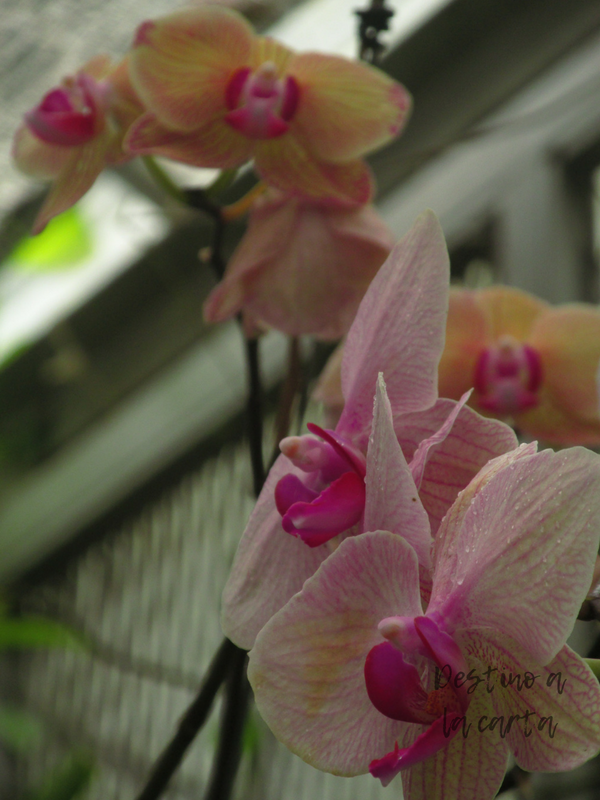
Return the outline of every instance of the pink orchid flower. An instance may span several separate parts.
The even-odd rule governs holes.
[[[24,122],[15,134],[13,145],[13,157],[20,170],[33,177],[53,181],[53,185],[34,224],[33,233],[39,233],[51,219],[71,206],[85,194],[106,165],[119,163],[131,157],[122,150],[123,136],[128,127],[144,110],[129,83],[126,62],[113,66],[107,56],[98,56],[86,64],[76,75],[65,78],[60,86],[50,91],[35,108],[25,114]]]
[[[388,447],[404,461],[403,472],[410,475],[413,487],[396,500],[415,509],[418,492],[428,517],[428,536],[412,535],[407,527],[397,529],[418,551],[423,573],[423,591],[427,597],[430,541],[451,504],[482,466],[492,458],[517,446],[516,438],[507,425],[483,418],[460,403],[437,398],[437,365],[443,347],[449,280],[448,258],[442,231],[432,212],[425,212],[397,245],[375,277],[363,299],[347,338],[342,374],[346,407],[334,431],[308,425],[315,436],[290,437],[281,443],[282,454],[273,466],[243,535],[223,597],[222,628],[238,646],[250,649],[259,630],[301,587],[344,537],[365,531],[364,518],[372,521],[382,475],[374,479],[369,444],[373,414],[373,399],[380,371],[385,374],[391,403],[388,430]]]
[[[451,290],[446,343],[439,370],[440,390],[448,397],[459,398],[466,387],[476,387],[471,400],[473,406],[485,413],[511,420],[526,434],[553,444],[600,444],[600,413],[596,376],[600,359],[600,311],[596,307],[581,303],[553,307],[538,298],[514,288],[497,286],[482,290]]]
[[[338,339],[348,331],[358,306],[372,279],[392,249],[394,237],[371,205],[351,209],[332,207],[270,189],[255,202],[250,216],[248,229],[229,262],[224,280],[213,290],[204,308],[205,319],[210,322],[224,321],[243,309],[245,314],[290,335],[312,334],[324,339]]]
[[[141,24],[131,54],[131,79],[149,111],[133,126],[126,143],[133,153],[154,153],[202,167],[233,168],[253,158],[257,172],[267,182],[288,193],[349,204],[364,204],[371,198],[372,184],[369,170],[359,157],[391,140],[402,129],[411,103],[408,93],[380,70],[335,56],[314,53],[298,54],[269,38],[255,36],[249,24],[236,12],[213,6],[201,6]]]
[[[529,444],[490,462],[458,498],[440,526],[433,550],[433,581],[429,605],[422,604],[417,553],[404,538],[382,529],[345,540],[293,598],[263,627],[250,654],[249,676],[260,713],[280,741],[316,768],[346,777],[370,772],[386,785],[400,772],[405,800],[484,800],[494,797],[504,775],[510,751],[525,770],[555,771],[573,769],[600,750],[600,685],[585,663],[565,643],[590,582],[600,533],[600,458],[582,448],[556,453]],[[394,488],[383,491],[379,522],[390,520],[415,526],[414,507],[394,503]],[[381,475],[392,463],[385,447],[386,431],[374,426],[373,439],[382,439]],[[398,468],[396,492],[410,489]],[[385,410],[385,391],[380,384],[376,405]],[[427,534],[420,498],[415,499],[421,513],[422,537]]]

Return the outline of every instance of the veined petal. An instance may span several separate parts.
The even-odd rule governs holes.
[[[567,771],[581,765],[600,751],[600,684],[584,661],[566,645],[548,665],[542,666],[534,661],[512,640],[499,641],[484,634],[480,636],[469,635],[467,648],[471,657],[475,656],[479,661],[481,674],[491,667],[497,671],[491,676],[489,699],[493,707],[493,715],[500,718],[497,725],[492,727],[492,714],[481,723],[482,737],[488,737],[497,743],[503,739],[514,754],[520,766],[529,771]],[[488,692],[484,683],[475,692]]]
[[[86,193],[105,166],[106,153],[110,143],[110,133],[105,129],[101,134],[89,142],[79,147],[70,148],[70,154],[69,158],[61,169],[46,198],[33,226],[33,233],[40,233],[51,219],[69,208]]]
[[[482,716],[490,714],[491,708],[489,697],[484,690],[473,693],[464,721],[444,748],[431,757],[401,773],[404,800],[447,800],[457,798],[461,800],[492,800],[500,786],[506,770],[509,750],[503,741],[498,742],[494,737],[479,734],[477,730],[478,721]]]
[[[250,158],[252,146],[250,141],[232,128],[218,120],[214,120],[189,133],[175,131],[165,127],[154,114],[148,113],[140,117],[130,128],[124,142],[125,149],[134,154],[151,154],[163,156],[196,166],[228,169],[242,164]]]
[[[368,429],[371,419],[373,394],[379,372],[384,373],[388,393],[394,415],[426,408],[434,403],[437,397],[437,369],[444,342],[449,276],[449,262],[443,234],[435,215],[427,210],[417,220],[409,232],[396,246],[373,280],[360,306],[346,341],[342,369],[342,385],[346,403],[337,429],[357,435]]]
[[[402,536],[414,549],[420,564],[427,569],[431,568],[430,550],[432,541],[428,517],[420,499],[412,476],[394,432],[391,409],[381,374],[377,382],[372,431],[367,456],[366,492],[364,530],[387,530]]]
[[[513,430],[501,422],[484,418],[468,407],[463,407],[443,442],[437,445],[427,460],[419,494],[429,516],[433,537],[437,532],[441,521],[455,501],[458,495],[490,460],[517,447],[518,443]],[[406,458],[410,462],[417,450],[419,443],[434,435],[443,426],[456,406],[456,402],[440,398],[433,407],[425,411],[402,415],[394,420],[395,431]]]
[[[557,453],[548,450],[529,456],[518,457],[519,451],[488,466],[489,481],[484,478],[474,493],[467,491],[457,504],[460,512],[447,516],[438,533],[439,549],[435,557],[434,586],[428,613],[439,611],[451,630],[459,615],[462,625],[474,630],[488,628],[515,639],[532,658],[543,664],[555,657],[567,638],[590,584],[600,535],[600,457],[582,448],[575,448]],[[552,597],[552,614],[548,613],[547,603],[549,591]],[[511,584],[510,593],[506,588],[507,575]]]
[[[469,398],[471,392],[467,391],[456,405],[442,425],[433,435],[428,437],[420,442],[414,454],[410,464],[410,469],[417,488],[421,486],[425,470],[428,460],[434,449],[443,443],[449,434],[460,412]]]
[[[253,31],[241,15],[226,9],[208,5],[197,8],[179,11],[155,21],[146,21],[139,27],[130,56],[130,73],[133,86],[149,110],[155,113],[162,122],[182,131],[191,131],[218,117],[222,119],[227,111],[225,100],[228,81],[236,68],[246,66],[252,50]]]
[[[276,508],[274,496],[277,483],[287,474],[304,475],[286,457],[280,456],[271,470],[241,539],[223,595],[221,623],[224,633],[241,648],[248,649],[252,647],[257,633],[272,615],[285,605],[292,596],[301,589],[306,579],[314,573],[319,565],[330,553],[326,548],[312,549],[283,530],[281,523],[281,516]]]
[[[297,54],[288,66],[288,73],[297,80],[300,90],[300,101],[292,125],[307,147],[316,157],[325,161],[341,162],[356,158],[385,144],[398,134],[406,122],[411,105],[411,97],[405,89],[380,70],[370,66],[336,56],[317,53]]]
[[[439,389],[440,396],[457,400],[474,385],[475,368],[479,355],[484,347],[490,343],[488,327],[485,314],[475,299],[476,293],[469,290],[451,288],[450,292],[445,344],[438,371]]]
[[[72,148],[49,144],[36,137],[25,125],[21,125],[14,134],[12,156],[19,170],[25,174],[38,179],[51,179],[57,176],[72,154]]]
[[[493,286],[487,289],[479,290],[473,293],[477,304],[485,316],[489,340],[494,341],[505,334],[511,336],[520,342],[527,341],[540,314],[550,308],[549,304],[528,293],[513,287],[503,286]]]
[[[420,613],[418,566],[414,551],[402,538],[386,532],[365,534],[345,540],[301,590],[262,630],[251,653],[248,674],[260,713],[280,741],[314,767],[337,774],[354,775],[366,772],[372,759],[391,750],[396,740],[403,744],[410,725],[387,718],[374,707],[367,694],[364,675],[366,653],[383,640],[376,627],[381,618],[398,613],[414,616]]]
[[[335,206],[351,207],[366,204],[373,196],[373,179],[368,166],[362,160],[352,160],[339,165],[316,159],[290,131],[281,137],[267,140],[258,140],[254,142],[255,169],[266,182],[283,191],[295,196],[301,196],[314,200],[321,200]]]
[[[549,310],[537,318],[528,342],[539,354],[542,361],[544,386],[554,405],[575,421],[599,423],[600,407],[596,379],[600,358],[600,312],[597,307],[580,304],[572,304]]]
[[[249,64],[253,69],[257,69],[266,62],[274,64],[279,78],[282,78],[288,74],[289,66],[295,55],[295,53],[284,45],[270,37],[261,37],[253,37],[250,56],[249,57]]]

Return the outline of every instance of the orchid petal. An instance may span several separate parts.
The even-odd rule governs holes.
[[[345,437],[334,430],[330,430],[324,429],[313,423],[307,423],[307,427],[310,432],[320,437],[330,445],[340,458],[344,459],[355,472],[363,478],[366,472],[366,461],[362,453],[349,442]]]
[[[318,547],[356,524],[362,517],[364,509],[365,489],[364,480],[354,472],[346,472],[326,488],[311,502],[296,502],[287,511],[282,520],[282,526],[286,532],[298,537],[310,547]]]
[[[499,641],[485,634],[477,635],[469,634],[470,651],[480,662],[479,672],[484,672],[490,667],[497,669],[489,697],[494,709],[494,716],[502,718],[495,735],[486,728],[481,735],[497,739],[502,737],[515,755],[520,766],[527,770],[538,771],[564,771],[573,769],[597,754],[600,749],[600,684],[584,661],[566,645],[549,664],[542,666],[534,661],[512,640]],[[518,689],[519,683],[527,678],[527,682]],[[488,691],[483,685],[475,691]]]
[[[482,716],[490,714],[491,707],[489,697],[484,690],[473,694],[465,716],[465,722],[443,748],[430,758],[415,765],[401,773],[404,800],[445,800],[457,798],[461,800],[478,800],[495,797],[506,771],[509,750],[504,741],[499,742],[492,736],[480,735],[477,730],[478,721]]]
[[[232,128],[217,121],[213,120],[192,132],[179,132],[165,127],[153,113],[146,113],[135,121],[129,130],[124,142],[124,148],[132,154],[152,154],[171,158],[188,164],[205,167],[233,168],[243,163],[249,159],[252,149],[251,141],[238,133]]]
[[[223,127],[228,127],[223,120],[227,110],[225,101],[228,82],[235,69],[246,65],[251,54],[253,34],[252,29],[242,16],[228,10],[211,5],[193,9],[182,10],[158,20],[145,22],[139,27],[129,59],[132,84],[148,109],[156,114],[162,122],[181,131],[192,131],[217,118],[221,119]]]
[[[516,447],[518,443],[513,430],[499,421],[484,418],[468,407],[463,407],[444,441],[437,445],[427,460],[419,493],[430,520],[432,535],[435,536],[441,521],[455,501],[457,496],[490,460]],[[421,442],[436,434],[449,418],[456,406],[454,401],[441,399],[429,410],[399,416],[394,421],[395,432],[407,460],[413,459]]]
[[[586,422],[598,423],[599,407],[598,392],[595,379],[600,361],[600,312],[596,307],[579,304],[573,304],[550,310],[538,317],[528,342],[537,352],[542,360],[544,386],[554,405],[571,417]]]
[[[373,196],[373,180],[368,166],[362,160],[352,160],[339,165],[319,160],[309,152],[290,130],[286,135],[278,138],[265,140],[254,140],[255,170],[269,184],[293,196],[301,196],[314,200],[322,200],[329,203],[333,206],[352,207],[366,204]]]
[[[449,276],[448,257],[442,231],[434,214],[428,210],[418,218],[409,232],[396,246],[373,280],[361,304],[346,341],[342,369],[342,385],[346,403],[337,429],[357,435],[367,430],[371,421],[373,394],[379,372],[384,372],[389,398],[395,413],[421,410],[433,404],[437,397],[437,366],[443,348]]]
[[[297,475],[289,473],[277,482],[274,495],[276,507],[279,513],[283,516],[294,503],[301,502],[309,503],[318,497],[318,493],[311,490],[303,483]]]
[[[419,673],[415,666],[405,661],[401,652],[389,642],[382,642],[371,649],[366,658],[364,672],[367,691],[372,704],[383,714],[392,719],[420,724],[431,724],[437,717],[426,710],[428,695],[423,687]]]
[[[489,288],[473,292],[476,302],[486,319],[487,335],[488,341],[494,341],[504,335],[509,335],[521,342],[528,340],[540,315],[550,308],[549,304],[534,296],[516,288],[505,286],[494,286]]]
[[[547,451],[519,458],[519,451],[496,460],[488,469],[489,479],[472,492],[468,489],[457,505],[459,510],[447,516],[438,534],[441,545],[436,555],[433,590],[428,613],[439,612],[451,628],[458,617],[472,629],[491,628],[514,639],[538,662],[546,663],[556,656],[570,632],[591,580],[600,532],[600,464],[597,455],[581,447],[557,453]],[[552,589],[552,614],[547,611],[549,585]],[[511,588],[507,595],[506,576],[510,576]]]
[[[488,326],[485,314],[476,301],[476,293],[469,290],[451,288],[450,292],[445,344],[438,371],[439,389],[440,396],[458,400],[473,384],[477,360],[483,348],[490,343]]]
[[[401,536],[414,548],[420,564],[427,569],[431,569],[431,534],[427,514],[421,503],[412,475],[394,433],[391,408],[381,374],[377,380],[372,432],[367,455],[367,469],[364,529],[368,531],[377,530],[388,530]]]
[[[460,412],[470,396],[471,390],[464,394],[451,412],[442,426],[431,436],[425,439],[420,442],[410,464],[410,469],[417,488],[420,488],[423,478],[426,466],[432,450],[444,442],[451,430]]]
[[[19,170],[25,174],[38,179],[51,179],[56,177],[72,155],[72,149],[56,145],[52,145],[42,141],[32,134],[26,125],[21,125],[15,134],[13,142],[12,156]]]
[[[420,614],[418,567],[414,550],[401,538],[385,531],[347,538],[292,600],[264,626],[250,655],[248,674],[260,713],[279,740],[310,764],[322,770],[345,775],[356,775],[366,772],[373,758],[392,749],[397,739],[402,745],[411,725],[386,718],[374,707],[368,697],[363,671],[366,654],[382,640],[376,626],[380,619],[393,613]]]
[[[284,531],[281,524],[281,517],[274,503],[274,494],[278,481],[290,472],[302,477],[302,472],[293,466],[287,458],[280,455],[269,474],[242,536],[223,595],[221,624],[224,632],[233,642],[244,649],[252,647],[257,633],[272,615],[282,607],[302,586],[307,578],[312,575],[329,553],[325,548],[313,549]]]
[[[301,88],[301,99],[292,124],[310,151],[322,160],[336,162],[351,160],[383,145],[398,134],[406,122],[411,103],[410,96],[403,87],[376,68],[335,56],[316,53],[307,53],[294,56],[288,67],[289,74],[295,78]]]
[[[91,141],[79,147],[70,148],[69,157],[54,182],[35,221],[33,228],[33,233],[38,233],[42,231],[50,219],[69,208],[87,192],[105,166],[106,152],[110,142],[110,134],[106,129]]]
[[[539,394],[540,401],[538,407],[515,415],[515,422],[531,436],[553,445],[577,445],[596,446],[600,445],[600,420],[583,420],[572,415],[557,406],[549,389],[542,385]]]

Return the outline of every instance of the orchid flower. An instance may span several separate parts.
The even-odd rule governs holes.
[[[596,307],[581,303],[553,307],[538,298],[514,288],[497,286],[482,290],[451,290],[446,343],[439,370],[439,380],[442,393],[449,397],[459,398],[466,387],[476,387],[471,404],[484,413],[513,420],[517,427],[529,436],[541,439],[551,444],[600,444],[600,413],[596,376],[600,360],[600,312]]]
[[[224,280],[213,290],[203,310],[208,322],[220,322],[244,309],[244,314],[293,336],[310,333],[324,339],[338,339],[347,332],[366,289],[391,250],[394,242],[392,234],[372,206],[347,209],[337,208],[288,195],[271,189],[255,201],[249,220],[249,227],[229,262]]]
[[[256,170],[266,182],[286,192],[346,204],[363,204],[369,200],[373,189],[368,168],[359,157],[389,141],[402,130],[411,102],[405,89],[377,69],[338,57],[315,53],[297,54],[269,38],[255,36],[249,24],[236,12],[211,5],[177,12],[158,20],[144,22],[138,30],[131,55],[131,79],[149,111],[131,129],[127,143],[132,152],[158,154],[201,167],[234,168],[253,158]]]
[[[129,84],[126,61],[113,66],[107,56],[98,56],[90,61],[74,76],[66,77],[60,86],[50,91],[35,108],[25,114],[24,122],[16,132],[13,144],[13,157],[20,170],[33,177],[53,181],[53,185],[34,224],[33,231],[38,234],[52,218],[69,208],[87,192],[106,165],[119,163],[131,157],[122,150],[123,136],[132,121],[143,113],[143,107]]]
[[[314,436],[290,437],[281,443],[282,454],[273,466],[243,535],[223,597],[222,627],[229,638],[247,650],[266,621],[296,593],[343,537],[363,532],[365,513],[369,519],[380,478],[371,481],[368,447],[373,415],[373,399],[380,371],[385,373],[391,406],[387,446],[409,461],[413,490],[397,500],[412,507],[418,491],[427,515],[428,532],[425,540],[398,529],[418,549],[423,573],[423,591],[427,597],[430,544],[442,519],[458,494],[487,461],[517,445],[513,432],[500,422],[485,419],[459,403],[437,399],[437,364],[443,348],[449,278],[448,256],[442,232],[433,212],[425,212],[396,246],[375,277],[363,299],[347,338],[342,373],[346,407],[334,431],[308,425]]]
[[[490,462],[459,496],[441,524],[434,546],[431,600],[425,610],[421,601],[418,554],[404,538],[382,529],[345,540],[303,587],[262,629],[250,654],[249,676],[259,711],[278,739],[315,768],[349,777],[369,771],[386,785],[400,772],[405,800],[441,800],[448,797],[476,800],[493,798],[503,778],[510,751],[525,770],[557,771],[575,768],[600,750],[600,685],[584,661],[565,644],[590,582],[600,533],[600,458],[583,447],[557,453],[528,444]],[[383,489],[377,522],[416,526],[419,508],[423,538],[427,533],[420,498],[412,505],[394,503],[395,494],[410,491],[409,476],[396,458],[396,486]],[[386,419],[386,392],[380,382],[374,416]],[[387,452],[378,467],[384,475],[393,462]],[[372,438],[379,439],[386,434],[375,424]]]

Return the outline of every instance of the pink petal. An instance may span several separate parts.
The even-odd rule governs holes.
[[[250,157],[252,146],[248,139],[219,121],[210,121],[191,133],[175,131],[167,128],[151,113],[147,113],[136,120],[129,130],[124,142],[124,148],[132,154],[152,154],[166,157],[196,166],[220,168],[233,168],[245,162]]]
[[[256,202],[250,216],[249,227],[229,262],[225,278],[211,293],[204,310],[206,319],[211,322],[218,322],[231,316],[243,307],[251,309],[254,314],[268,324],[290,335],[315,334],[322,338],[338,338],[349,329],[359,304],[373,277],[385,259],[393,243],[392,235],[374,209],[368,206],[350,210],[335,209],[270,190]]]
[[[382,642],[371,649],[366,658],[364,670],[366,687],[369,698],[375,707],[383,714],[392,719],[420,724],[430,724],[437,718],[426,710],[428,695],[423,687],[419,673],[415,666],[405,661],[401,652],[389,642]]]
[[[402,536],[415,550],[420,564],[427,569],[431,568],[430,550],[432,541],[428,518],[420,500],[414,481],[394,432],[390,406],[381,374],[377,380],[372,432],[367,455],[367,467],[364,530],[387,530]]]
[[[198,8],[179,11],[157,20],[144,23],[140,27],[129,59],[132,84],[147,108],[166,124],[181,131],[192,131],[216,119],[223,119],[227,111],[225,100],[228,81],[235,69],[246,65],[251,54],[253,31],[243,17],[234,12],[214,6],[203,6]]]
[[[355,447],[341,434],[335,431],[324,429],[313,423],[307,423],[307,427],[310,432],[320,437],[330,445],[340,457],[346,461],[349,467],[362,477],[364,477],[366,472],[366,461],[361,451]]]
[[[409,232],[396,246],[374,279],[361,304],[346,341],[342,371],[342,383],[346,404],[337,429],[354,434],[367,430],[371,420],[374,389],[379,371],[384,373],[388,393],[394,414],[423,409],[433,404],[437,396],[437,365],[443,348],[449,279],[448,257],[442,231],[433,213],[428,211],[419,217]]]
[[[342,164],[336,164],[319,160],[296,138],[291,129],[286,135],[276,139],[256,141],[254,146],[255,168],[259,175],[269,184],[293,196],[304,197],[310,200],[328,202],[331,206],[350,208],[366,204],[372,198],[374,189],[372,176],[367,164],[360,160],[347,161]]]
[[[420,442],[410,464],[410,469],[417,488],[420,488],[423,478],[427,462],[430,456],[432,450],[444,442],[451,430],[462,408],[469,398],[471,391],[465,393],[449,415],[444,423],[435,434]]]
[[[490,714],[491,708],[489,697],[484,690],[473,693],[466,715],[465,723],[447,743],[445,747],[429,758],[401,772],[403,795],[406,800],[493,800],[501,783],[507,767],[508,749],[506,743],[491,736],[479,735],[476,729],[478,721],[482,716]]]
[[[411,97],[402,86],[377,69],[357,62],[334,56],[315,53],[295,55],[287,70],[298,82],[300,89],[300,100],[292,124],[310,151],[324,161],[341,162],[353,159],[380,147],[397,135],[405,124],[411,104]]]
[[[318,493],[311,490],[294,474],[289,473],[277,482],[274,496],[277,509],[279,513],[283,516],[294,503],[301,502],[309,503],[318,497]]]
[[[312,575],[330,552],[325,548],[313,549],[284,531],[281,524],[281,517],[275,505],[274,495],[277,482],[287,474],[303,475],[286,457],[280,456],[271,470],[241,539],[223,595],[221,624],[225,634],[241,648],[250,649],[259,630],[302,586],[307,578]]]
[[[299,538],[310,547],[318,547],[359,522],[363,515],[365,495],[364,480],[354,472],[346,472],[320,493],[318,497],[311,502],[296,502],[288,510],[282,520],[282,525],[285,531]]]
[[[484,732],[480,734],[498,742],[504,733],[504,740],[516,757],[520,766],[529,771],[564,771],[576,768],[600,751],[600,684],[584,661],[566,645],[548,665],[542,666],[534,661],[511,639],[500,642],[489,635],[470,636],[472,655],[479,659],[478,674],[494,666],[498,670],[488,681],[494,690],[488,695],[494,710],[482,724]],[[493,733],[489,728],[493,715],[503,718]],[[487,692],[486,684],[482,683],[475,691]],[[528,676],[537,676],[525,683],[518,684]]]
[[[435,447],[426,464],[419,495],[428,514],[433,536],[437,532],[439,525],[458,495],[490,460],[516,447],[518,443],[514,432],[506,425],[498,421],[485,419],[468,407],[463,407],[444,441]],[[434,435],[443,426],[456,406],[452,400],[439,399],[432,408],[422,412],[415,412],[397,417],[394,422],[395,431],[406,458],[410,461],[417,450],[419,443]]]
[[[436,542],[434,586],[428,613],[439,612],[447,625],[468,624],[471,629],[488,628],[515,639],[535,660],[545,664],[557,655],[570,632],[591,580],[600,532],[600,461],[596,455],[579,447],[556,453],[548,451],[526,456],[527,448],[522,448],[489,464],[483,479],[476,479],[474,492],[468,488],[441,525]],[[546,613],[549,586],[552,594],[552,614]],[[507,576],[510,576],[510,590],[507,594]]]
[[[33,233],[40,233],[51,219],[69,208],[87,192],[105,166],[107,149],[110,143],[110,133],[105,130],[98,136],[86,144],[79,147],[70,148],[69,158],[61,169],[35,221],[33,228]]]
[[[248,674],[260,713],[279,740],[310,764],[322,770],[345,775],[365,773],[372,759],[391,750],[397,739],[402,745],[410,725],[386,718],[370,702],[365,685],[364,664],[368,652],[382,641],[376,627],[381,618],[398,613],[414,616],[420,613],[418,566],[414,551],[397,535],[378,532],[349,538],[326,560],[316,574],[306,582],[303,588],[262,630],[251,653]]]

